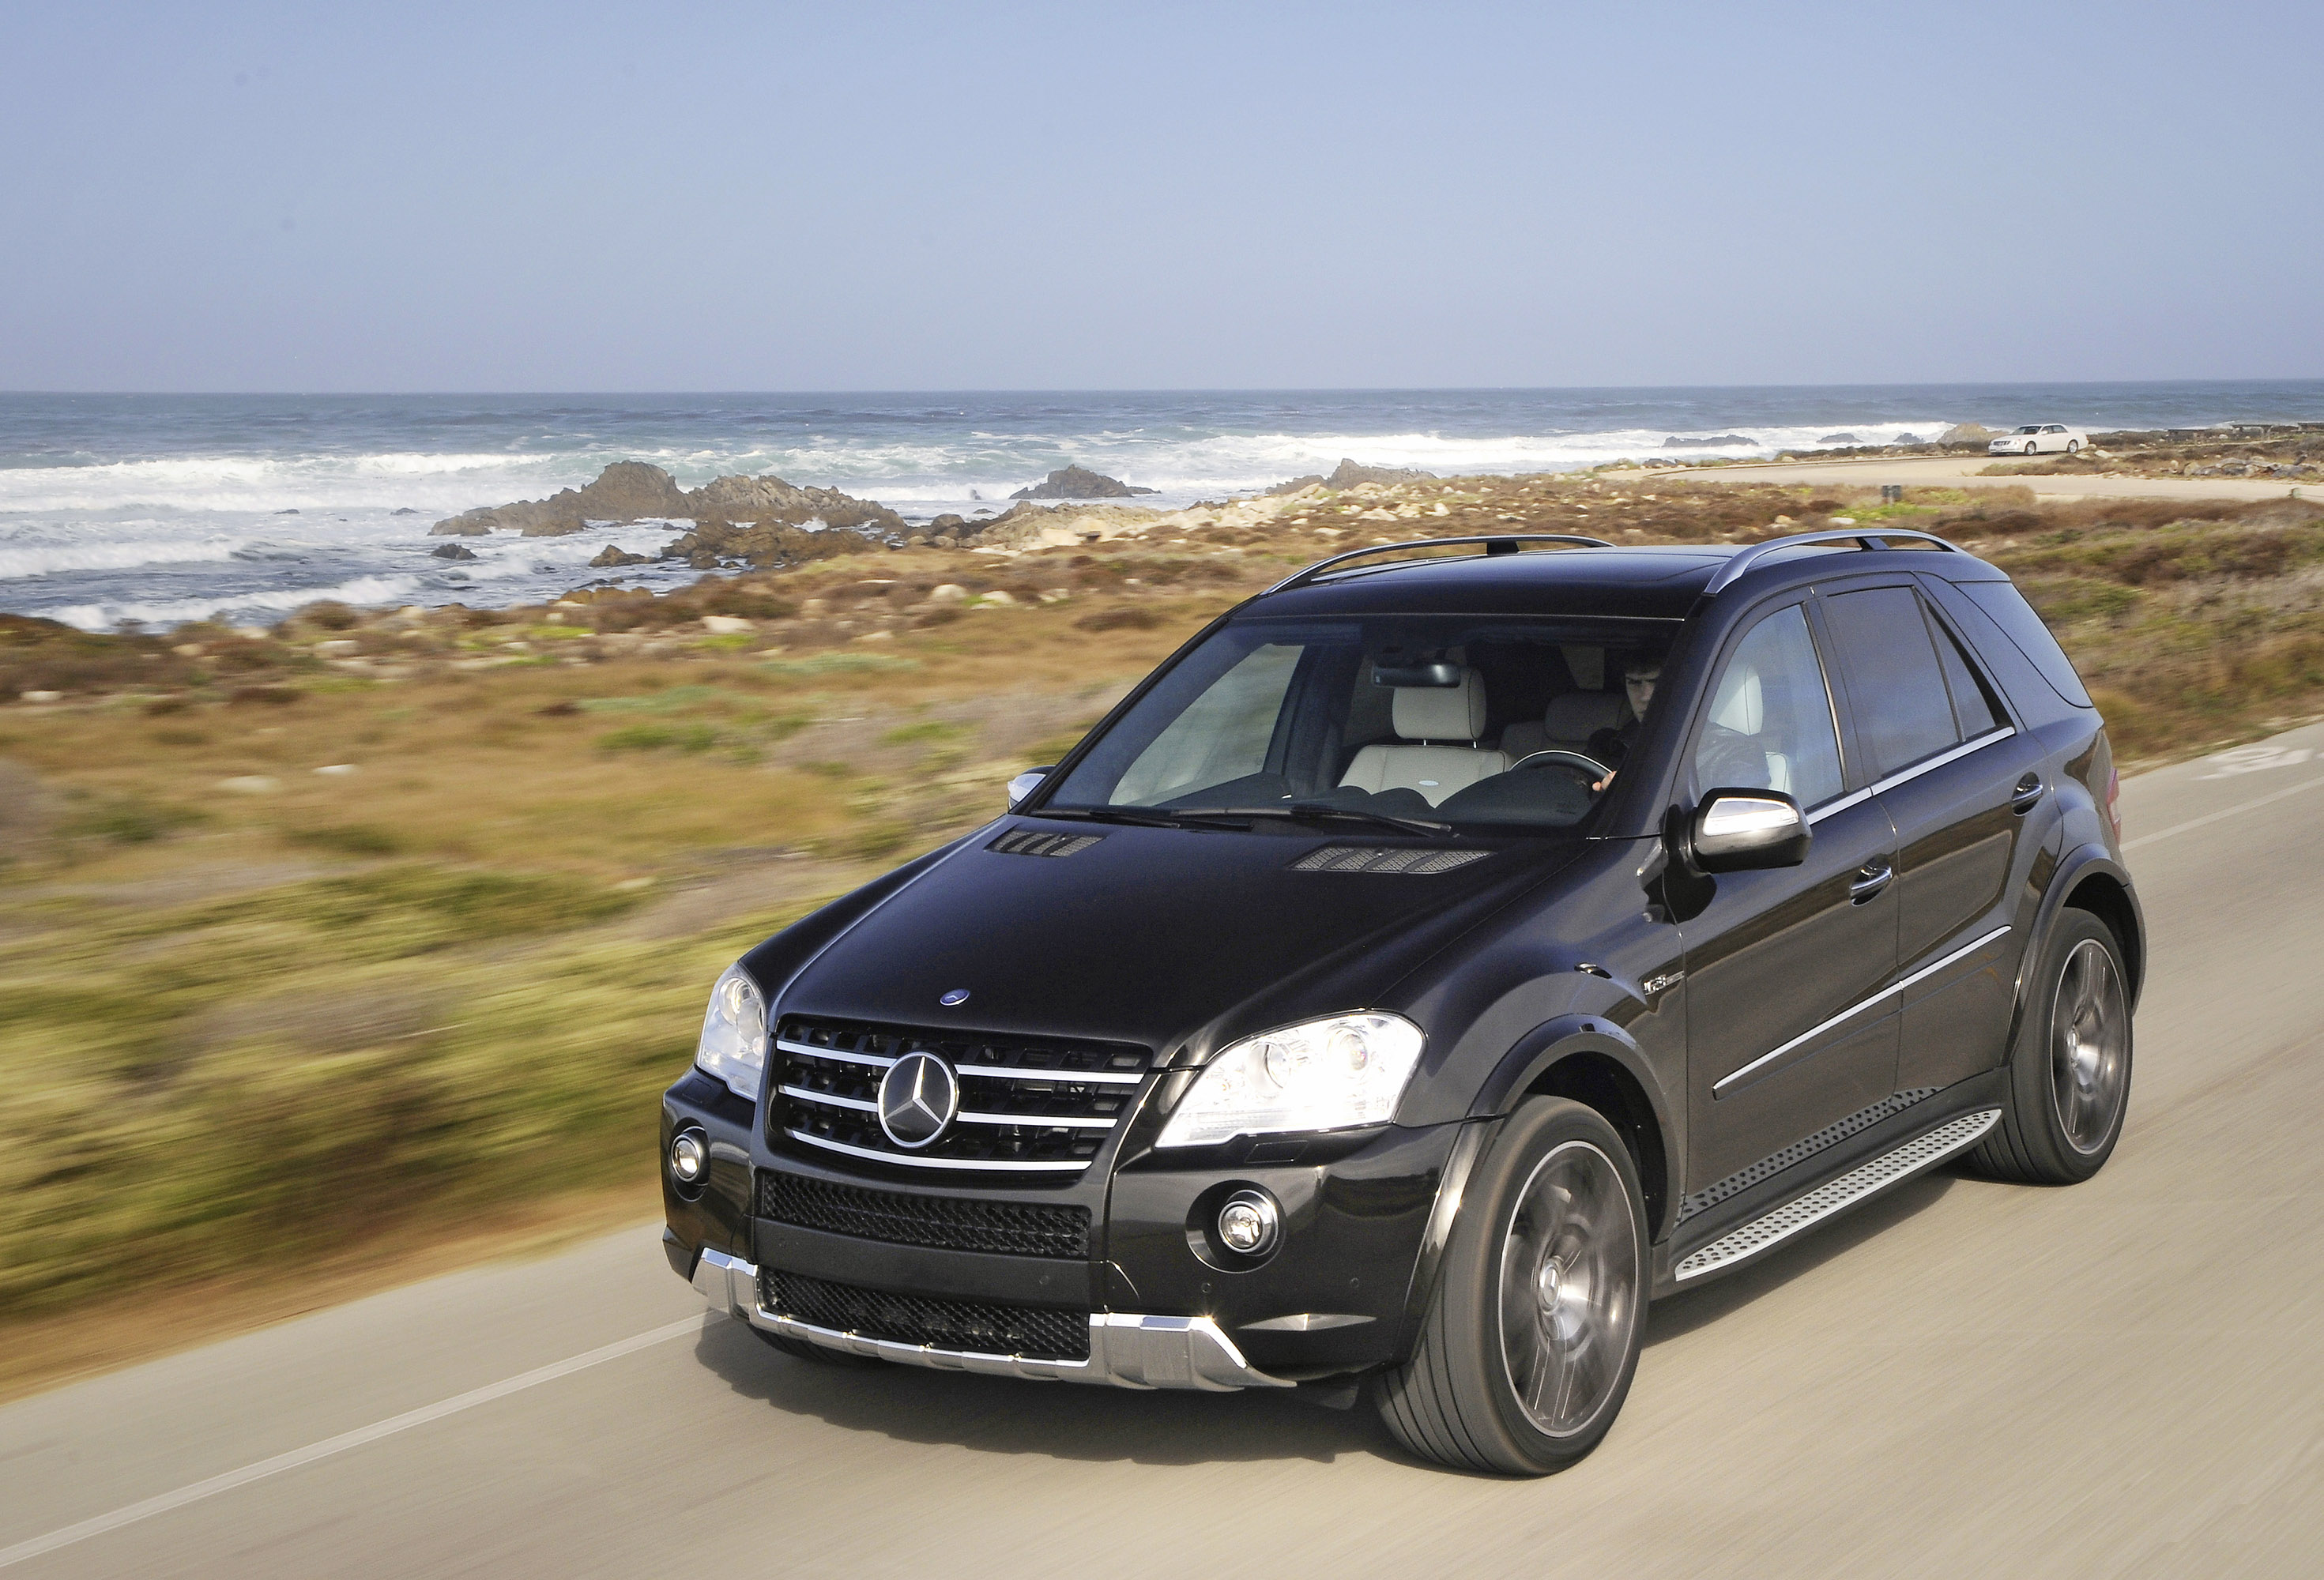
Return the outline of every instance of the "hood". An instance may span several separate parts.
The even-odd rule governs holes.
[[[1327,846],[1406,846],[1365,831],[1190,831],[1025,819],[985,829],[872,911],[781,991],[777,1010],[894,1024],[1131,1042],[1164,1053],[1207,1028],[1235,1036],[1297,1016],[1385,1005],[1382,996],[1426,956],[1573,859],[1580,840],[1515,841],[1456,870],[1432,875],[1296,870],[1292,864]],[[1012,830],[1102,836],[1068,856],[1010,855],[990,848]],[[939,997],[964,988],[969,998],[947,1009]]]

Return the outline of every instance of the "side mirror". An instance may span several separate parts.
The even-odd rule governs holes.
[[[1006,791],[1008,805],[1012,810],[1038,789],[1047,775],[1054,772],[1056,765],[1047,765],[1025,770],[1008,781]]]
[[[1690,854],[1693,864],[1706,874],[1793,867],[1803,863],[1810,849],[1812,831],[1796,800],[1784,793],[1760,789],[1718,788],[1708,792],[1688,822]]]

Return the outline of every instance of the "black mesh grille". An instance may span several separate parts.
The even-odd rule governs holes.
[[[1291,864],[1293,870],[1419,875],[1425,876],[1456,869],[1483,858],[1491,852],[1479,850],[1443,850],[1423,847],[1379,847],[1326,846],[1306,854]]]
[[[759,1216],[794,1226],[862,1238],[917,1246],[1064,1258],[1088,1256],[1092,1215],[1088,1208],[1072,1205],[999,1202],[915,1196],[862,1189],[770,1170],[761,1172]]]
[[[816,1327],[944,1350],[1084,1361],[1089,1356],[1088,1312],[996,1305],[933,1299],[856,1287],[770,1270],[761,1274],[761,1300],[769,1310]]]

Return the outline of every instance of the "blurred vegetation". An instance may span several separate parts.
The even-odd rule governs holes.
[[[1566,477],[1445,480],[1183,512],[1137,538],[1000,556],[914,548],[704,583],[676,595],[581,589],[549,610],[392,612],[311,606],[264,636],[206,626],[100,636],[0,616],[0,1323],[121,1298],[123,1267],[149,1289],[275,1270],[388,1229],[457,1228],[486,1207],[626,1182],[651,1211],[656,1094],[686,1068],[707,984],[738,952],[823,898],[992,815],[1011,774],[1060,758],[1125,688],[1215,612],[1299,565],[1365,541],[1510,529],[1585,532],[1621,542],[1742,542],[1847,519],[1938,531],[2009,568],[2060,635],[2104,707],[2124,762],[2208,750],[2324,711],[2324,511],[2299,502],[2037,501],[2024,488],[1916,489],[1884,506],[1873,491]]]

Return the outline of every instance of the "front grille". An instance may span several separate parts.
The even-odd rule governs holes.
[[[1490,852],[1480,850],[1448,850],[1422,847],[1379,847],[1327,846],[1308,853],[1291,864],[1293,870],[1431,875],[1456,869],[1483,858]]]
[[[761,1274],[761,1300],[768,1311],[825,1329],[949,1351],[1085,1361],[1090,1354],[1088,1311],[1019,1307],[931,1299],[826,1281],[770,1269]]]
[[[924,1247],[1077,1259],[1090,1254],[1091,1209],[1077,1205],[1001,1202],[914,1196],[844,1185],[772,1170],[761,1171],[759,1217],[796,1226],[861,1238]]]
[[[871,1024],[792,1015],[779,1022],[775,1043],[779,1064],[770,1122],[773,1136],[894,1167],[1056,1176],[1083,1171],[1093,1162],[1108,1134],[1131,1111],[1152,1061],[1149,1050],[1131,1045]],[[916,1149],[890,1141],[878,1118],[878,1088],[890,1065],[915,1052],[943,1058],[958,1077],[958,1115],[936,1141]]]

